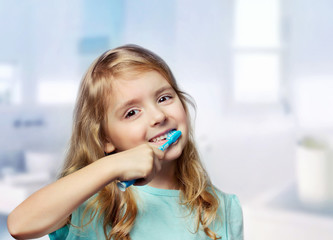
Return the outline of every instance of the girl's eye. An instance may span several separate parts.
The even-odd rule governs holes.
[[[164,102],[172,98],[171,96],[163,96],[160,98],[159,99],[158,101],[159,103]]]
[[[131,110],[127,112],[125,116],[125,118],[130,118],[137,114],[139,111],[140,110]]]

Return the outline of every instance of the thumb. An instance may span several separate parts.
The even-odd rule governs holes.
[[[161,160],[162,159],[164,158],[165,152],[159,149],[159,146],[158,146],[154,144],[150,144],[150,145],[152,148],[154,152],[154,154],[157,158]]]

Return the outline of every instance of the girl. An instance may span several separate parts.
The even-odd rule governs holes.
[[[18,239],[34,238],[49,234],[50,239],[204,239],[243,239],[242,226],[242,212],[237,196],[223,193],[215,188],[210,181],[200,161],[194,144],[186,102],[190,103],[185,93],[179,90],[172,72],[163,60],[153,53],[141,47],[133,45],[127,45],[106,52],[91,65],[82,82],[77,102],[71,142],[63,170],[58,180],[33,194],[13,211],[8,218],[8,229],[12,236]],[[172,130],[182,131],[180,138],[164,152],[157,148],[166,141],[165,135]],[[117,181],[126,181],[137,179],[135,184],[122,193],[117,187]]]

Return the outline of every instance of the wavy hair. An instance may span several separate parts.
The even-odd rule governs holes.
[[[106,52],[93,62],[82,80],[74,113],[73,129],[69,147],[64,166],[60,178],[70,174],[96,161],[105,155],[103,146],[106,141],[107,111],[109,99],[112,93],[111,80],[131,74],[138,74],[150,71],[157,71],[166,79],[175,90],[181,101],[189,119],[188,103],[194,106],[188,95],[180,90],[172,73],[168,66],[160,57],[148,50],[136,45],[126,45]],[[217,212],[219,204],[219,200],[216,193],[202,164],[195,146],[191,127],[189,127],[189,139],[185,146],[183,151],[177,162],[176,174],[180,190],[180,203],[184,205],[189,209],[191,216],[195,215],[195,231],[203,230],[211,239],[218,239],[216,233],[210,228],[210,224],[217,220],[218,216]],[[130,188],[123,192],[118,189],[114,181],[99,191],[95,198],[87,206],[84,215],[90,210],[90,223],[96,215],[103,218],[103,225],[105,239],[130,239],[130,232],[134,224],[138,209],[135,199],[135,193]]]

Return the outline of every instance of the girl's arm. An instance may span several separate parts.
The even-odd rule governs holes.
[[[145,184],[151,180],[157,171],[160,171],[161,167],[159,159],[163,158],[163,152],[147,144],[144,144],[129,150],[105,157],[65,177],[64,177],[34,193],[16,208],[8,217],[7,223],[9,232],[13,237],[18,239],[37,238],[52,232],[60,228],[65,225],[70,214],[85,201],[105,186],[116,179],[122,180],[127,180],[143,178],[145,180],[139,183]]]

